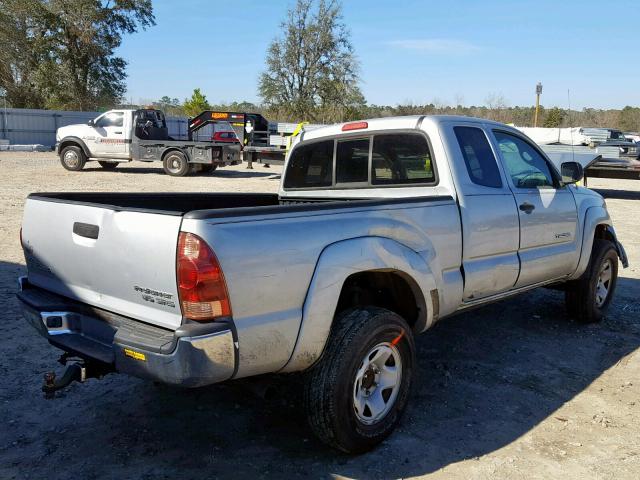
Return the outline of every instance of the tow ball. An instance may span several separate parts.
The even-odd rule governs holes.
[[[87,362],[80,358],[71,357],[67,354],[63,354],[58,361],[62,364],[66,366],[66,370],[61,377],[57,378],[56,373],[51,371],[44,374],[44,382],[42,388],[45,399],[51,399],[55,398],[55,392],[66,387],[75,381],[83,383],[89,378],[100,378],[114,370],[109,365],[93,362]]]

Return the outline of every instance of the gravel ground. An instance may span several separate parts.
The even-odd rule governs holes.
[[[565,318],[562,293],[543,289],[446,320],[417,339],[419,372],[408,410],[398,431],[372,453],[352,458],[325,448],[307,431],[294,397],[280,395],[267,403],[233,383],[194,390],[178,390],[119,375],[73,385],[52,401],[44,400],[40,391],[43,372],[56,367],[58,352],[47,344],[19,316],[14,279],[25,270],[18,239],[24,198],[35,191],[277,191],[280,167],[247,171],[243,165],[219,170],[212,175],[175,178],[164,175],[160,168],[142,168],[140,163],[109,172],[93,167],[77,174],[63,170],[53,154],[0,153],[0,300],[4,311],[0,344],[0,479],[135,478],[213,478],[238,477],[323,478],[330,477],[387,478],[428,476],[434,478],[568,478],[637,479],[640,471],[640,309],[640,230],[634,210],[640,207],[640,181],[593,180],[590,186],[604,193],[619,236],[628,251],[631,267],[622,271],[617,293],[608,318],[599,325],[581,326]]]

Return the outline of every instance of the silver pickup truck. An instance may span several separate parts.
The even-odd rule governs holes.
[[[72,364],[60,379],[50,375],[43,388],[50,393],[74,380],[116,371],[171,384],[193,387],[268,373],[301,372],[304,404],[311,428],[324,442],[349,453],[371,449],[394,429],[407,403],[415,364],[414,336],[453,314],[545,285],[565,290],[568,314],[583,323],[601,320],[614,294],[619,259],[626,268],[627,262],[601,195],[576,185],[582,174],[580,163],[565,162],[558,171],[539,148],[517,130],[498,123],[464,117],[412,116],[340,124],[302,133],[286,159],[279,194],[240,194],[193,193],[173,194],[34,193],[26,201],[21,239],[28,269],[19,293],[26,319]]]

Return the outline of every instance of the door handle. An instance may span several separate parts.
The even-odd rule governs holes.
[[[90,224],[79,222],[74,222],[73,227],[73,233],[80,236],[87,238],[96,240],[99,235],[99,226],[97,225]]]
[[[117,131],[113,133],[117,134],[121,134],[124,132],[120,131]]]
[[[532,204],[527,202],[523,202],[519,207],[520,210],[530,215],[535,208],[536,207]]]

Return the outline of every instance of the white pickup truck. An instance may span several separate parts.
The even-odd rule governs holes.
[[[198,386],[264,374],[301,372],[310,427],[323,441],[345,452],[360,452],[375,446],[394,429],[407,403],[415,365],[414,337],[447,316],[542,286],[564,289],[569,315],[583,322],[598,322],[610,304],[616,285],[619,259],[627,267],[625,251],[617,239],[602,196],[577,184],[583,168],[575,162],[564,163],[558,171],[534,143],[515,129],[495,122],[462,117],[414,116],[352,122],[301,133],[286,160],[279,194],[185,194],[32,193],[26,201],[21,239],[28,269],[19,293],[26,319],[53,345],[66,352],[62,360],[78,359],[60,379],[49,374],[44,389],[51,393],[72,381],[115,371],[177,385]]]
[[[108,111],[85,124],[70,125],[59,128],[56,133],[56,150],[59,155],[62,166],[67,170],[78,171],[83,169],[87,161],[98,161],[102,168],[109,170],[115,169],[119,163],[137,160],[145,162],[161,161],[166,173],[173,176],[183,176],[195,171],[211,172],[220,166],[233,165],[241,162],[240,153],[240,145],[226,142],[175,140],[169,136],[165,117],[162,111],[153,109],[142,109],[134,110],[121,109]]]

